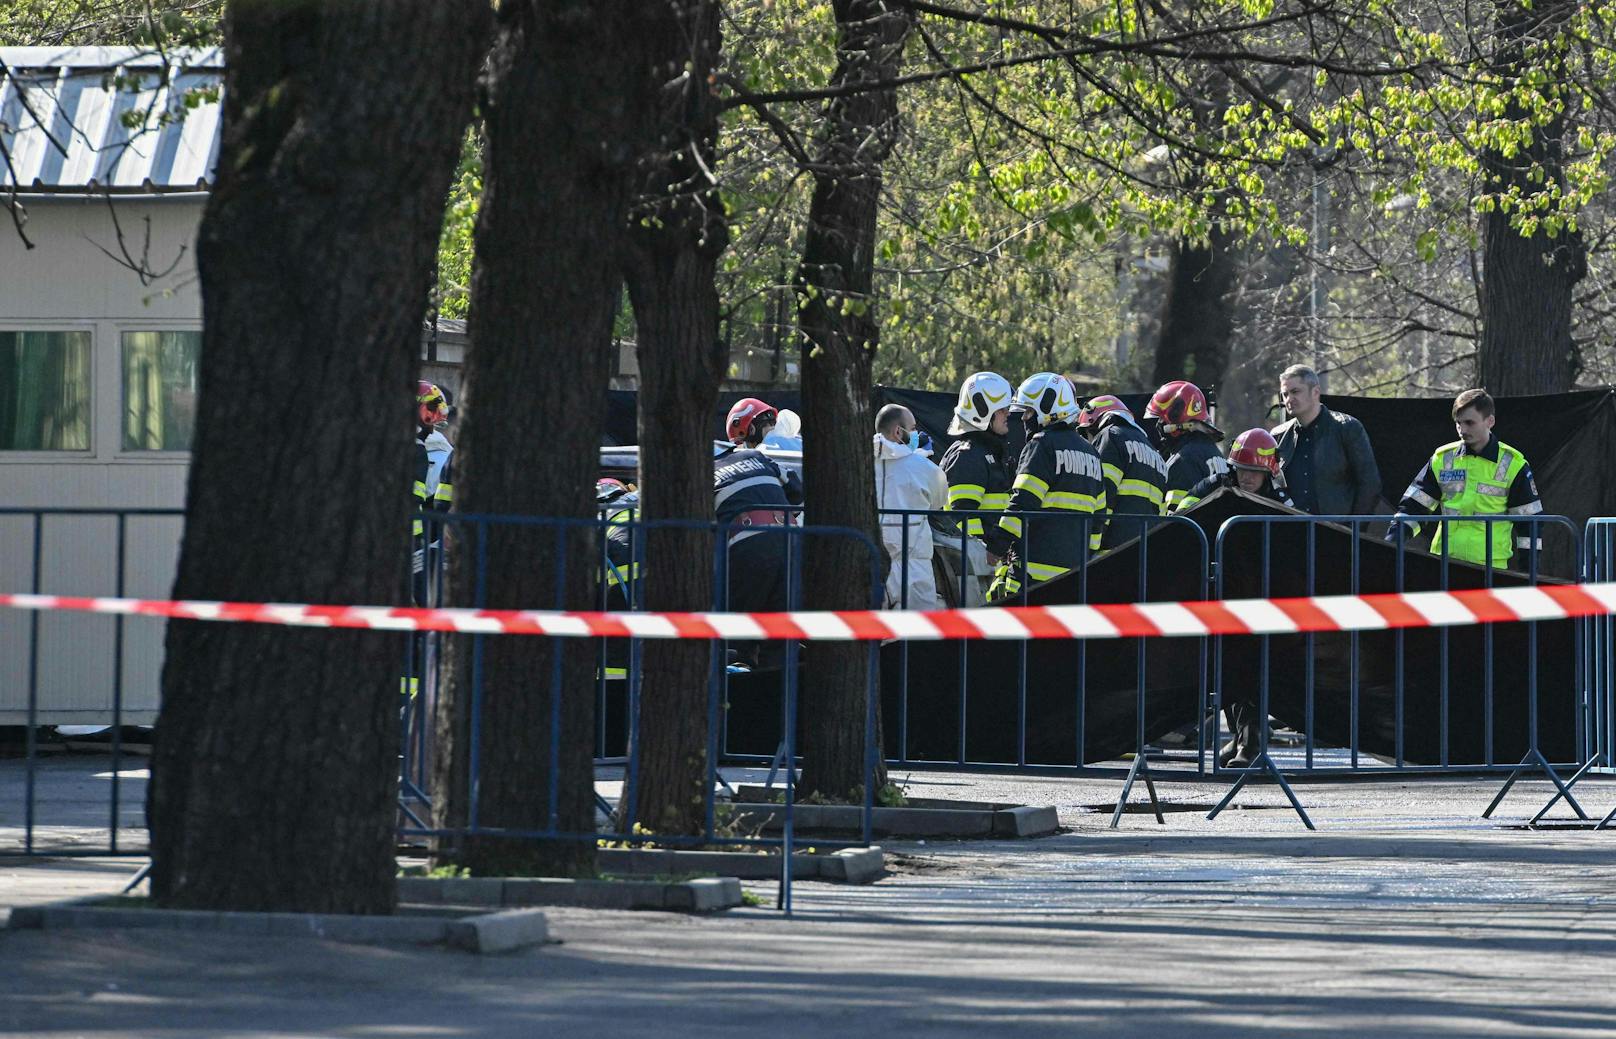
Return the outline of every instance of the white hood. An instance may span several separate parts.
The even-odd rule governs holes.
[[[879,434],[875,434],[873,438],[874,448],[874,457],[879,460],[893,460],[910,456],[917,453],[917,450],[906,443],[896,443]]]

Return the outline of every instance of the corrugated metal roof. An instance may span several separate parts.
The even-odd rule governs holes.
[[[145,49],[126,47],[59,48],[0,48],[0,140],[9,156],[9,168],[0,162],[0,189],[15,185],[18,192],[110,191],[124,193],[206,190],[212,179],[219,144],[220,108],[217,100],[205,100],[186,111],[185,100],[197,91],[220,86],[223,75],[223,55],[216,49],[169,52],[166,57]]]

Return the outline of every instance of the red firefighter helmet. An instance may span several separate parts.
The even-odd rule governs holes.
[[[1112,395],[1101,395],[1090,399],[1081,412],[1078,421],[1079,427],[1087,427],[1101,422],[1106,415],[1119,414],[1131,418],[1131,412],[1123,401]]]
[[[1251,428],[1242,433],[1234,440],[1226,460],[1233,468],[1265,472],[1276,478],[1281,473],[1276,441],[1269,432],[1261,428]]]
[[[420,380],[417,385],[418,422],[425,427],[431,427],[447,421],[449,407],[446,395],[441,389],[431,382]]]
[[[1198,386],[1185,380],[1174,380],[1163,385],[1155,393],[1147,406],[1146,415],[1160,420],[1163,432],[1174,433],[1188,429],[1193,421],[1210,426],[1207,401],[1204,394]]]
[[[745,398],[738,401],[730,410],[727,417],[727,436],[732,443],[739,444],[745,443],[753,424],[766,416],[771,421],[777,421],[777,412],[772,406],[756,398]]]

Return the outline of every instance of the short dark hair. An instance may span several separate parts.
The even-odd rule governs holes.
[[[876,416],[876,431],[880,434],[885,435],[889,433],[901,423],[904,416],[909,413],[909,409],[900,404],[892,403],[882,407]]]
[[[1495,415],[1495,407],[1493,399],[1484,388],[1473,388],[1462,392],[1455,398],[1452,408],[1452,416],[1455,420],[1463,410],[1474,409],[1484,418]]]

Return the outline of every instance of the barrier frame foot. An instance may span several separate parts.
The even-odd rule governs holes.
[[[1500,790],[1482,814],[1482,818],[1490,818],[1515,784],[1525,772],[1541,770],[1555,785],[1559,792],[1530,820],[1534,824],[1563,797],[1572,808],[1580,820],[1588,821],[1589,817],[1571,792],[1570,787],[1559,775],[1540,750],[1534,749],[1529,751],[1512,771]],[[1572,783],[1576,782],[1590,766],[1584,766],[1573,778]]]
[[[1605,759],[1604,751],[1599,751],[1588,762],[1579,768],[1565,784],[1565,793],[1557,792],[1530,820],[1530,825],[1536,825],[1548,811],[1564,797],[1569,795],[1569,791],[1592,769],[1604,763]]]
[[[1240,774],[1230,789],[1206,817],[1211,822],[1230,804],[1241,789],[1253,778],[1266,773],[1283,791],[1292,808],[1309,831],[1316,831],[1316,827],[1269,753],[1265,748],[1246,769],[1240,770]]]
[[[1113,829],[1118,829],[1136,780],[1143,778],[1157,823],[1165,826],[1165,820],[1155,788],[1147,754],[1141,749],[1135,753],[1134,760],[1120,793],[1109,827]]]

